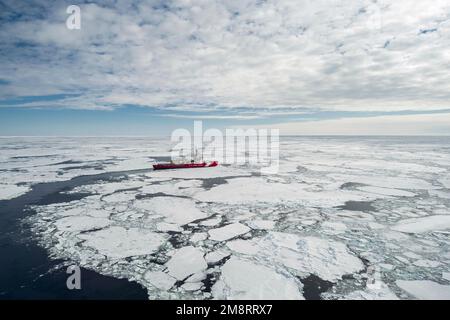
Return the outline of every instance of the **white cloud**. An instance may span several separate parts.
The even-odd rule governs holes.
[[[440,114],[414,115],[368,117],[310,121],[282,123],[270,125],[256,126],[251,126],[254,128],[279,129],[281,135],[449,135],[450,131],[450,113],[444,113]]]
[[[0,77],[12,83],[0,86],[0,96],[41,95],[72,92],[83,92],[79,98],[68,101],[48,102],[56,107],[107,108],[129,104],[186,110],[207,111],[217,105],[228,108],[242,107],[271,109],[287,107],[300,111],[306,108],[353,111],[378,111],[446,109],[450,107],[450,33],[450,1],[437,0],[432,3],[414,0],[393,1],[383,0],[326,1],[298,0],[255,1],[245,0],[218,1],[204,0],[180,0],[167,2],[153,1],[108,1],[81,5],[82,30],[65,29],[65,2],[49,7],[38,3],[14,9],[15,1],[5,2],[9,9],[29,13],[28,18],[4,22],[0,29],[0,48],[6,55],[0,62]],[[30,42],[33,46],[16,45]],[[425,33],[420,30],[435,30]]]

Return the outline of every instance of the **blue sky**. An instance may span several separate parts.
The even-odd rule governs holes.
[[[421,1],[361,0],[345,1],[305,0],[255,1],[251,0],[209,1],[200,0],[148,1],[94,1],[89,3],[77,2],[81,9],[81,30],[69,30],[66,26],[66,8],[74,1],[24,1],[2,0],[0,4],[0,135],[166,135],[176,128],[191,128],[194,120],[203,120],[205,127],[249,127],[280,128],[284,134],[400,134],[450,135],[450,3],[445,0],[434,1],[432,6]]]

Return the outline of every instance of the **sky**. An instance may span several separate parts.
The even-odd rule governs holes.
[[[205,127],[225,128],[234,127],[279,128],[282,134],[321,135],[450,135],[450,1],[388,0],[256,0],[96,1],[0,0],[0,135],[166,135],[176,128],[192,128],[194,120],[203,120]],[[77,4],[81,11],[81,26],[79,30],[66,28],[67,6]]]

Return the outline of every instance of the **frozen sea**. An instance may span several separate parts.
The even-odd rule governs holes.
[[[450,139],[446,137],[280,137],[280,171],[276,174],[261,174],[260,168],[244,164],[189,170],[152,171],[151,164],[169,157],[171,145],[168,138],[84,138],[2,137],[0,144],[0,299],[22,298],[33,299],[111,298],[116,299],[450,299]],[[75,264],[82,268],[81,290],[67,290],[66,285],[66,267]]]

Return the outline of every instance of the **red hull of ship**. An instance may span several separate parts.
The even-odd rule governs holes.
[[[200,163],[193,163],[177,164],[171,163],[157,164],[153,165],[154,170],[173,169],[180,169],[195,168],[210,167],[214,167],[218,165],[218,161],[213,161],[212,163],[208,164],[206,162]]]

